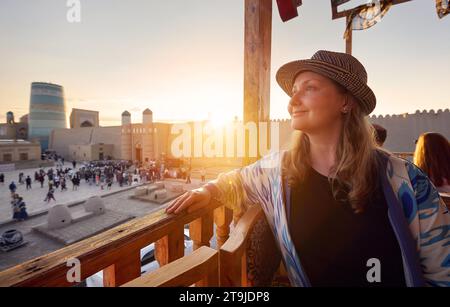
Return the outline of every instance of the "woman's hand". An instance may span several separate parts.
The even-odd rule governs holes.
[[[171,213],[178,214],[186,209],[190,212],[197,210],[204,207],[209,204],[211,198],[211,194],[207,189],[203,188],[199,188],[191,191],[188,191],[173,201],[166,209],[166,213],[170,214]]]

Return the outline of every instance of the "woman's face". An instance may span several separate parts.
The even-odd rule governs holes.
[[[338,88],[333,81],[319,74],[310,71],[306,71],[299,74],[295,79],[292,91],[292,96],[288,106],[288,111],[291,116],[291,125],[293,129],[302,131],[306,133],[315,133],[325,131],[329,128],[333,128],[342,121],[342,112],[344,111],[345,99],[344,94],[340,92]]]

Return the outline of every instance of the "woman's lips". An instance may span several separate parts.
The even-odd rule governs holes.
[[[309,111],[295,111],[294,113],[293,111],[291,116],[294,118],[294,117],[298,117],[303,115],[307,113]]]

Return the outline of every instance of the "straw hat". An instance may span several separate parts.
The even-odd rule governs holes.
[[[305,71],[312,71],[334,80],[348,90],[359,101],[363,111],[366,115],[370,114],[374,109],[376,105],[376,98],[373,92],[367,85],[367,73],[364,67],[356,58],[349,54],[343,53],[320,50],[313,55],[311,59],[301,60],[290,62],[282,66],[278,71],[276,75],[276,80],[283,90],[291,97],[293,84],[298,74]]]

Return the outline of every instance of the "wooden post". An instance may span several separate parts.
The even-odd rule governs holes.
[[[210,247],[210,241],[213,235],[213,229],[214,225],[213,216],[213,210],[204,216],[195,220],[189,224],[189,234],[194,243],[193,250],[197,250],[199,248],[203,246]],[[214,284],[218,284],[218,280],[210,279],[215,276],[208,276],[196,283],[196,287],[203,287]],[[217,271],[215,275],[219,275]]]
[[[170,233],[159,240],[155,244],[155,257],[161,267],[171,262],[184,256],[184,225],[177,225]]]
[[[230,229],[230,224],[233,218],[233,212],[232,210],[225,207],[226,206],[222,206],[214,210],[214,221],[216,225],[216,231],[217,247],[218,249],[226,242],[229,237]]]
[[[124,253],[120,258],[120,261],[110,266],[103,270],[103,283],[105,287],[117,287],[122,285],[134,279],[139,277],[141,275],[141,271],[140,250],[136,250],[128,253]]]
[[[256,123],[257,127],[259,122],[269,122],[270,116],[270,77],[271,55],[272,15],[272,0],[245,0],[245,26],[244,49],[244,124],[251,122]],[[247,165],[257,160],[259,156],[258,152],[256,157],[249,157],[249,147],[251,141],[246,135],[246,157],[243,164]],[[259,153],[259,139],[257,143]]]
[[[346,39],[346,53],[351,55],[352,53],[352,35],[353,31],[351,27],[350,26],[349,34],[348,32],[348,37]],[[346,26],[349,22],[349,15],[347,15],[346,18]]]
[[[193,250],[195,250],[202,246],[210,246],[210,241],[212,237],[214,224],[213,217],[213,210],[211,212],[204,216],[195,220],[189,224],[189,232],[190,236],[194,243]]]

